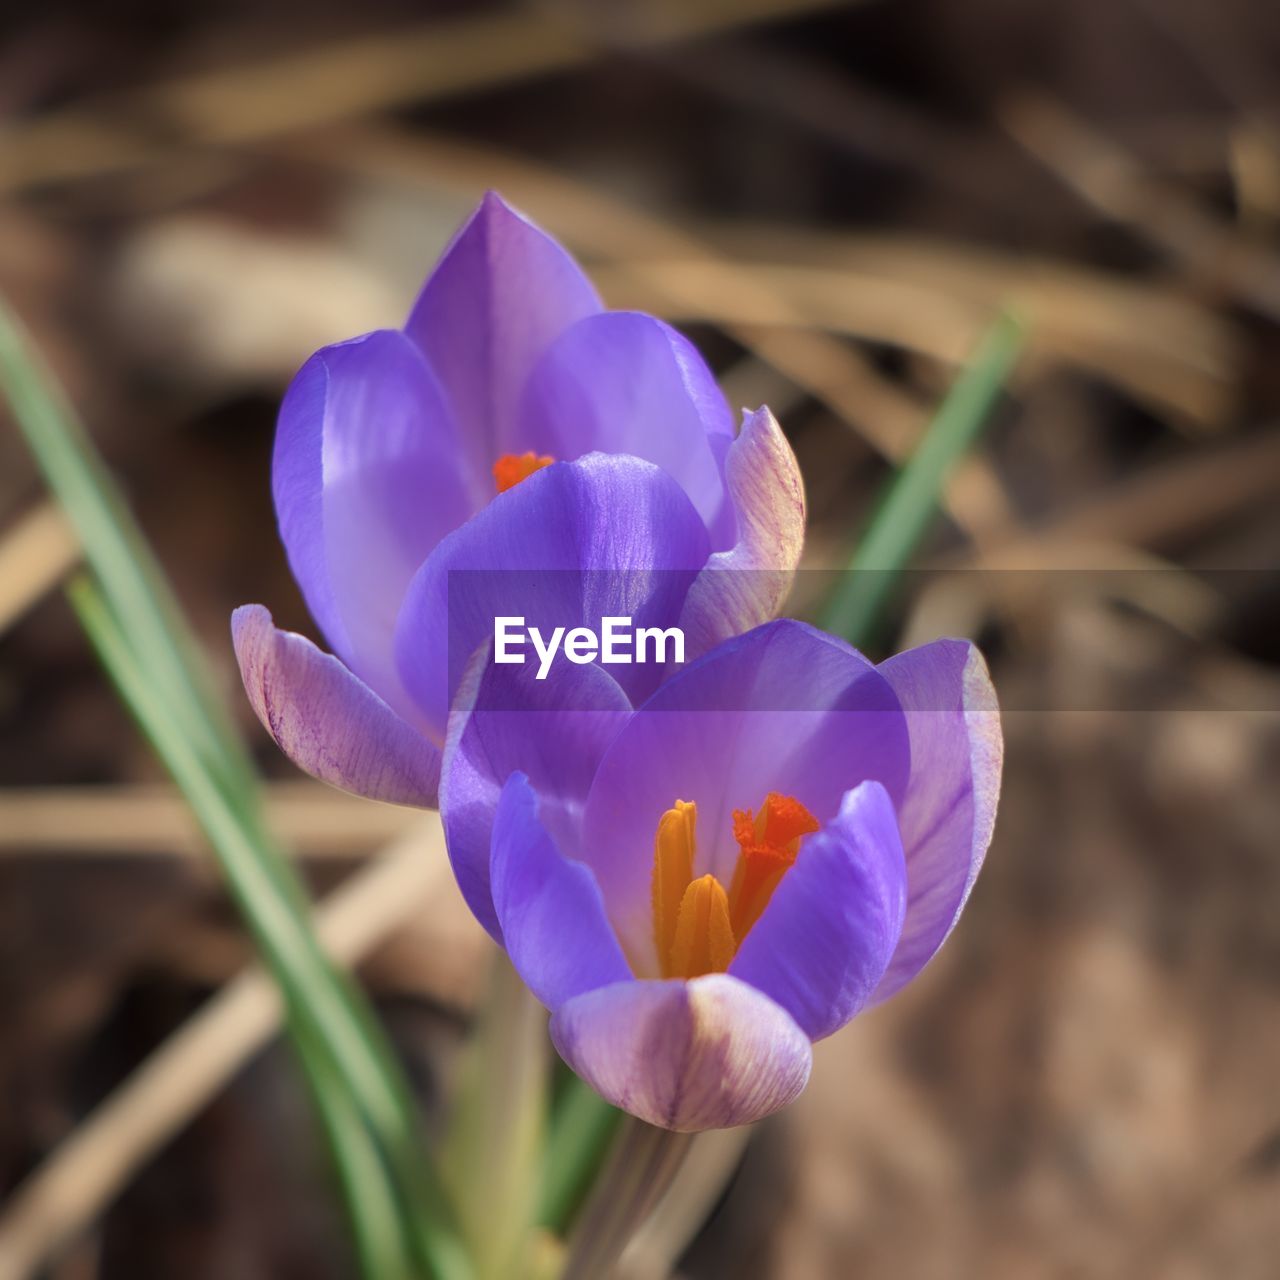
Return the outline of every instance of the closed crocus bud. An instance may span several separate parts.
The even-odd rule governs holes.
[[[614,613],[686,628],[691,655],[774,616],[800,554],[805,511],[795,459],[767,408],[747,415],[738,430],[710,372],[689,341],[651,315],[605,310],[588,280],[557,243],[491,193],[459,232],[430,276],[403,329],[380,331],[322,349],[298,373],[282,405],[273,461],[273,490],[280,531],[297,582],[334,655],[274,626],[265,607],[246,605],[233,615],[233,637],[247,691],[262,722],[297,765],[327,782],[378,799],[427,806],[436,802],[447,715],[470,647],[485,640],[489,618],[513,611],[497,584],[487,595],[478,574],[465,625],[450,620],[446,584],[459,570],[587,571],[575,579],[534,574],[525,606],[568,627]],[[609,571],[609,599],[586,583],[595,570]],[[639,679],[627,687],[633,699],[649,691]]]
[[[441,805],[452,861],[467,900],[551,1015],[551,1034],[565,1061],[608,1101],[655,1126],[689,1131],[750,1123],[791,1102],[809,1078],[812,1042],[834,1033],[864,1008],[896,992],[927,963],[955,924],[982,864],[994,823],[1002,754],[998,709],[984,662],[971,643],[944,639],[873,665],[846,644],[797,622],[779,620],[726,642],[671,677],[637,709],[600,669],[565,670],[538,706],[512,691],[509,669],[477,661],[456,704],[445,757]],[[528,752],[527,735],[563,748]]]

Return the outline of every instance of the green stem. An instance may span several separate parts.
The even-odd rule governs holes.
[[[584,1082],[564,1068],[567,1079],[552,1112],[544,1155],[537,1221],[558,1235],[563,1235],[585,1196],[623,1119],[623,1114],[605,1102]]]
[[[512,1280],[528,1274],[544,1137],[548,1070],[547,1016],[502,951],[495,953],[489,990],[464,1055],[446,1143],[439,1162],[470,1245],[477,1280]]]
[[[603,1280],[610,1275],[628,1242],[672,1182],[690,1148],[694,1135],[659,1129],[628,1115],[623,1121],[608,1160],[574,1230],[561,1280]]]

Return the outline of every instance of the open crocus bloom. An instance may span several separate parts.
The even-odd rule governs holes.
[[[636,710],[601,668],[567,671],[536,707],[505,668],[477,662],[464,684],[450,726],[440,800],[452,859],[468,901],[552,1016],[551,1033],[564,1059],[607,1100],[655,1125],[690,1131],[752,1122],[790,1102],[808,1080],[812,1044],[909,981],[936,951],[958,917],[981,865],[993,828],[1001,759],[999,712],[982,657],[967,641],[940,640],[874,666],[842,642],[795,621],[778,621],[722,644],[672,677]],[[533,754],[516,744],[532,739],[549,744]]]
[[[587,279],[560,246],[491,193],[462,228],[427,281],[403,329],[379,331],[321,350],[300,370],[282,405],[273,462],[273,489],[280,530],[295,577],[336,658],[275,627],[263,606],[245,606],[233,616],[233,635],[245,685],[260,719],[295,763],[325,781],[376,799],[434,805],[448,710],[466,648],[491,634],[487,619],[512,612],[510,600],[479,594],[467,602],[467,626],[449,622],[445,583],[461,569],[608,571],[611,588],[606,600],[569,575],[541,611],[568,628],[613,613],[683,627],[695,652],[774,616],[799,556],[804,520],[802,489],[794,458],[768,410],[748,414],[737,433],[728,406],[696,350],[674,330],[649,315],[605,310]]]

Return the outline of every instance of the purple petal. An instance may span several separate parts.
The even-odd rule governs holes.
[[[449,854],[460,889],[475,915],[498,942],[503,938],[490,890],[490,862],[494,816],[505,781],[517,770],[528,776],[540,799],[539,819],[566,853],[577,857],[580,820],[588,789],[603,751],[632,712],[630,701],[605,669],[596,665],[554,664],[545,681],[536,680],[534,667],[492,664],[490,648],[477,654],[462,681],[450,714],[441,785],[441,811]]]
[[[846,794],[837,817],[822,830],[804,840],[795,864],[783,877],[763,915],[746,936],[728,972],[761,991],[787,1010],[810,1039],[818,1040],[839,1029],[864,1007],[886,970],[901,932],[906,903],[906,870],[895,810],[882,785],[867,781]]]
[[[893,690],[868,661],[844,643],[794,620],[779,620],[723,644],[668,680],[625,726],[607,750],[591,788],[584,817],[583,857],[594,869],[613,922],[637,974],[656,973],[650,899],[654,839],[660,815],[679,799],[698,804],[696,876],[710,872],[729,885],[740,852],[732,830],[732,810],[757,810],[771,790],[796,797],[823,824],[835,818],[845,793],[868,778],[882,782],[892,798],[904,795],[910,766],[905,723]]]
[[[895,656],[878,667],[901,698],[909,727],[912,762],[910,782],[898,813],[907,865],[909,894],[906,918],[897,951],[873,998],[878,1002],[901,988],[932,958],[956,922],[974,884],[992,835],[1000,784],[1003,745],[997,701],[984,660],[974,645],[962,640],[940,640]]]
[[[812,1058],[809,1041],[784,1010],[761,993],[726,974],[712,974],[689,981],[628,981],[580,995],[557,1010],[551,1021],[551,1036],[564,1060],[606,1100],[651,1124],[680,1131],[695,1131],[753,1123],[789,1104],[807,1084]]]
[[[584,318],[558,337],[533,370],[523,396],[520,413],[503,450],[518,453],[528,450],[568,461],[594,451],[636,455],[662,468],[680,484],[712,533],[713,547],[732,545],[735,523],[727,501],[722,469],[723,451],[733,439],[733,418],[713,376],[694,347],[674,329],[651,316],[632,312],[608,312]],[[720,437],[720,449],[712,448],[713,437]]]
[[[556,242],[491,191],[460,230],[427,281],[406,323],[406,332],[421,347],[444,386],[458,423],[464,427],[462,445],[467,450],[473,472],[484,475],[503,449],[499,447],[531,369],[553,340],[575,322],[602,309],[597,293],[569,255]]]
[[[804,544],[805,502],[802,478],[794,455],[776,420],[766,407],[746,416],[741,431],[728,452],[725,464],[726,482],[737,523],[737,544],[712,556],[691,589],[681,621],[690,656],[706,652],[717,643],[776,617],[787,595]]]
[[[603,898],[588,867],[563,855],[539,820],[537,798],[527,778],[515,773],[504,786],[494,821],[491,868],[493,901],[507,952],[522,978],[542,1003],[553,1010],[577,996],[603,986],[628,980],[632,975],[604,913]]]
[[[335,657],[323,653],[304,637],[274,628],[270,613],[260,605],[245,605],[232,614],[232,637],[245,688],[256,714],[286,755],[307,773],[334,786],[376,800],[423,807],[435,806],[440,770],[440,751],[393,711]]]
[[[396,617],[413,574],[440,539],[469,516],[471,507],[458,466],[453,426],[441,392],[421,353],[399,332],[383,331],[321,350],[309,360],[292,383],[281,407],[273,463],[273,489],[281,534],[292,569],[310,609],[333,648],[360,677],[401,712],[408,710],[395,668],[392,644]]]
[[[433,726],[444,727],[451,696],[476,648],[493,640],[495,616],[521,616],[548,636],[555,627],[588,626],[598,633],[603,616],[630,617],[636,626],[673,625],[691,581],[708,554],[707,531],[678,484],[653,465],[627,456],[594,454],[578,461],[547,466],[500,496],[439,545],[413,580],[398,624],[397,655],[403,682]],[[611,668],[633,701],[645,695],[663,672],[655,662]]]

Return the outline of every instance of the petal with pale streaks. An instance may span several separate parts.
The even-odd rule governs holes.
[[[421,807],[435,807],[441,762],[439,749],[403,720],[334,656],[323,653],[302,636],[275,628],[270,614],[262,605],[245,605],[232,614],[233,641],[245,688],[257,716],[288,757],[305,772],[333,786],[373,799]]]
[[[681,617],[689,658],[705,652],[720,642],[770,620],[778,614],[789,591],[804,546],[805,502],[803,483],[797,461],[776,420],[766,407],[746,415],[740,433],[729,449],[725,461],[726,482],[737,523],[737,541],[732,548],[715,553],[692,586]]]
[[[726,974],[711,974],[688,981],[624,981],[573,998],[554,1012],[551,1023],[552,1038],[564,1060],[608,1102],[651,1124],[684,1132],[751,1124],[789,1104],[805,1088],[812,1062],[811,1043],[785,1010],[757,990]]]
[[[878,666],[902,702],[910,736],[911,776],[899,812],[909,887],[907,912],[898,948],[873,1000],[886,999],[912,979],[937,951],[957,921],[979,873],[993,833],[1002,766],[1003,743],[996,695],[981,653],[967,640],[943,639],[897,655]]]

